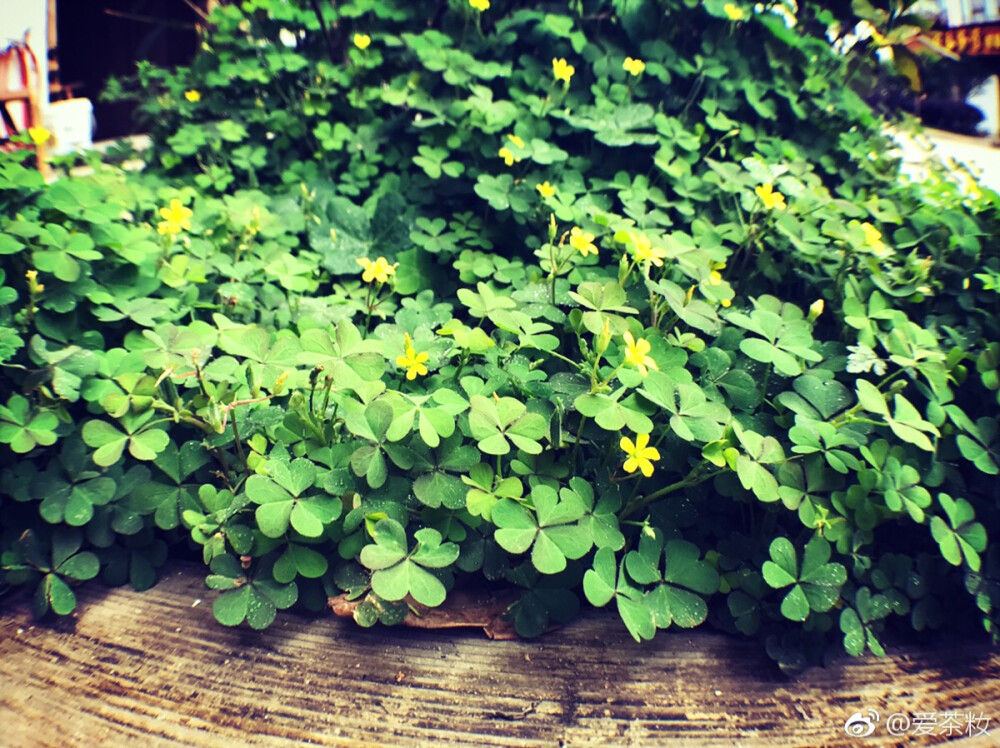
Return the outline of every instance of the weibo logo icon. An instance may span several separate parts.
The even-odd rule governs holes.
[[[870,736],[875,730],[876,724],[879,720],[879,713],[874,709],[868,709],[866,713],[856,712],[847,719],[844,727],[845,733],[849,736],[856,738],[862,738]]]

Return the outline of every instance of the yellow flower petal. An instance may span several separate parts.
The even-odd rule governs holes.
[[[561,80],[568,84],[575,73],[575,67],[569,64],[565,58],[553,58],[552,62],[553,68],[553,75],[555,80]]]
[[[646,66],[644,62],[640,59],[635,59],[627,56],[623,64],[623,69],[625,70],[633,76],[638,76],[645,70]]]
[[[552,197],[556,192],[556,188],[546,181],[535,186],[540,195],[544,198]]]
[[[733,3],[726,3],[723,9],[727,17],[732,21],[737,21],[745,19],[746,15],[743,9]]]
[[[771,183],[766,183],[755,188],[755,192],[760,199],[765,209],[766,210],[783,209],[786,207],[785,198],[780,192],[775,192]]]
[[[44,145],[52,136],[52,133],[45,127],[40,125],[38,126],[28,128],[28,133],[32,143],[36,146]]]

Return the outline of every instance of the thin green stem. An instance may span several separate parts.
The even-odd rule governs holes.
[[[579,424],[575,438],[574,446],[570,458],[570,464],[571,470],[575,469],[577,457],[582,439],[582,434],[587,420],[587,416],[581,416],[580,424]]]
[[[630,500],[619,516],[620,521],[626,519],[639,510],[660,498],[668,494],[681,489],[698,485],[722,473],[724,469],[715,470],[705,474],[700,474],[707,462],[703,460],[697,465],[681,480],[660,489],[650,494]]]
[[[231,421],[237,453],[246,474],[250,472],[250,471],[243,448],[242,443],[237,424],[237,418],[235,413],[234,413]]]

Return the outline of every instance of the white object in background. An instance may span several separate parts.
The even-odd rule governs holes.
[[[977,126],[980,132],[997,137],[1000,133],[1000,93],[1000,77],[994,75],[971,92],[967,99],[967,103],[980,109],[984,115],[984,120]]]
[[[93,143],[94,121],[92,102],[86,98],[75,98],[50,103],[46,115],[47,126],[54,136],[54,143],[50,152],[54,155],[63,155],[91,148]]]

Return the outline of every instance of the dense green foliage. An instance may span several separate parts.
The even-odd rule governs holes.
[[[219,7],[192,68],[169,72],[141,66],[134,85],[154,134],[146,171],[132,175],[110,167],[46,187],[18,155],[0,156],[0,357],[6,404],[0,408],[0,547],[7,584],[37,584],[37,611],[71,612],[75,579],[150,586],[169,549],[201,548],[219,622],[263,628],[292,604],[316,610],[342,590],[359,600],[358,621],[398,623],[412,602],[436,607],[456,585],[507,584],[524,588],[509,614],[524,636],[573,616],[581,602],[615,606],[635,639],[706,622],[761,639],[781,666],[794,668],[834,650],[881,652],[880,633],[892,618],[920,630],[977,619],[995,635],[1000,597],[998,474],[998,323],[1000,196],[942,171],[917,184],[900,177],[879,122],[841,79],[850,61],[788,24],[789,15],[713,0],[586,0],[534,4],[358,0],[326,5],[322,20],[307,3],[248,0]]]

